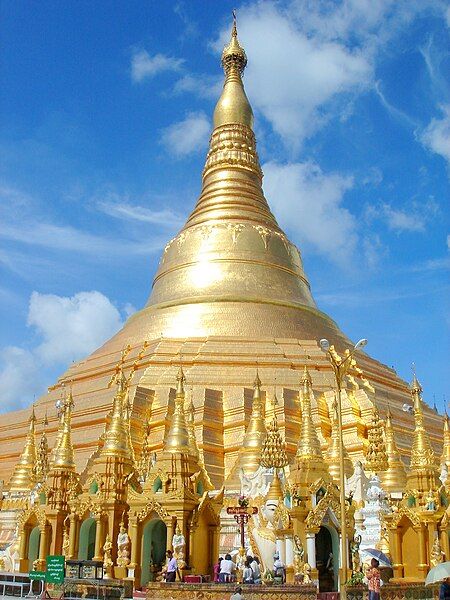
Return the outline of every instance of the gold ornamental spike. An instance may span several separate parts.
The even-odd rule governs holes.
[[[34,471],[36,460],[35,429],[36,418],[33,404],[29,420],[27,438],[26,437],[25,445],[18,462],[15,467],[9,483],[8,487],[11,492],[15,492],[30,491],[33,487],[35,480],[34,475]]]
[[[75,469],[74,452],[71,437],[71,416],[74,403],[71,389],[68,395],[62,401],[60,409],[61,411],[60,421],[56,444],[52,454],[52,463],[51,470],[59,470],[74,471]]]
[[[244,90],[241,77],[247,64],[247,59],[245,51],[240,44],[237,35],[237,28],[235,15],[233,15],[233,24],[231,36],[229,44],[224,48],[221,61],[226,77],[222,93],[214,112],[214,127],[217,128],[224,125],[235,124],[245,125],[251,129],[253,128],[253,111]]]
[[[313,460],[318,463],[318,466],[323,466],[323,470],[327,470],[324,462],[319,439],[317,433],[312,417],[311,407],[312,385],[312,380],[306,364],[301,381],[302,390],[301,395],[301,406],[302,410],[301,415],[301,433],[297,449],[296,457],[298,461],[308,461]]]
[[[115,381],[117,388],[113,401],[111,419],[106,429],[105,433],[104,444],[100,453],[104,456],[108,456],[121,457],[132,462],[132,455],[130,445],[130,432],[127,419],[129,411],[127,406],[128,394],[128,386],[126,378],[124,376],[121,366]]]
[[[184,411],[185,395],[184,387],[185,377],[181,364],[177,376],[177,382],[175,402],[175,408],[171,423],[171,425],[164,443],[164,450],[173,453],[189,453],[189,434]]]
[[[284,497],[283,491],[277,470],[275,468],[273,478],[266,496],[266,501],[270,500],[275,501],[283,501]]]
[[[192,393],[189,398],[186,402],[185,409],[186,421],[188,430],[189,442],[189,449],[190,453],[195,459],[199,460],[199,451],[196,439],[195,430],[195,409],[192,398]]]
[[[388,460],[388,466],[387,470],[381,473],[381,479],[384,489],[389,493],[404,491],[406,486],[406,469],[399,452],[395,439],[394,429],[392,423],[392,415],[390,409],[388,409],[385,422],[385,443]]]
[[[446,464],[450,468],[450,420],[447,413],[444,418],[443,444],[443,450],[441,458],[441,465]]]
[[[276,413],[274,409],[273,417],[268,429],[261,452],[260,464],[264,467],[269,468],[273,468],[275,471],[280,468],[284,468],[288,463],[284,442],[279,431]]]
[[[267,432],[263,415],[263,404],[261,394],[261,381],[257,372],[254,383],[254,388],[252,404],[252,410],[248,426],[245,433],[240,456],[240,466],[246,471],[253,472],[258,469],[260,462],[260,457],[263,445]]]

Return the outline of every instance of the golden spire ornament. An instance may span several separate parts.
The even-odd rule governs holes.
[[[24,448],[18,462],[15,467],[8,486],[11,492],[17,492],[30,491],[33,487],[35,481],[34,472],[36,460],[35,427],[36,419],[33,405],[29,419],[28,426],[28,431]]]
[[[164,450],[173,453],[189,453],[189,435],[184,412],[185,394],[184,386],[185,378],[181,364],[177,376],[177,384],[175,400],[175,409],[172,418],[170,428],[165,441]]]
[[[383,433],[383,425],[379,415],[378,411],[375,406],[373,409],[372,421],[368,433],[368,447],[365,456],[365,470],[377,474],[386,471],[388,467],[388,458]]]
[[[311,409],[312,387],[312,380],[310,374],[305,364],[303,375],[301,381],[302,388],[301,397],[301,432],[296,455],[297,461],[314,461],[324,465],[324,462],[320,443],[315,426],[313,421]]]
[[[192,398],[192,391],[189,398],[187,400],[185,405],[185,409],[186,421],[188,430],[189,442],[189,447],[190,453],[194,458],[199,459],[199,451],[196,439],[195,430],[195,409]]]
[[[253,126],[253,112],[244,89],[241,78],[247,63],[246,53],[240,44],[237,35],[236,16],[233,12],[233,24],[230,42],[223,50],[221,62],[226,76],[222,93],[214,112],[214,126],[215,128],[228,124],[240,124],[248,126],[251,130]]]
[[[392,423],[392,417],[390,409],[388,407],[385,423],[385,444],[388,461],[388,467],[386,471],[382,472],[380,476],[384,490],[389,493],[404,491],[406,486],[406,470],[405,465],[401,458],[395,439],[394,429]]]
[[[126,404],[128,396],[128,383],[123,371],[122,365],[120,365],[115,380],[117,389],[113,399],[112,413],[110,421],[106,428],[103,447],[100,453],[104,456],[111,456],[122,457],[131,461],[132,457],[131,450],[129,446],[129,431],[127,419],[127,411]]]
[[[434,490],[439,486],[437,465],[434,451],[424,425],[424,421],[422,401],[422,388],[414,372],[411,387],[411,393],[413,401],[413,407],[415,426],[411,451],[411,457],[410,468],[407,479],[408,485],[408,489],[413,489],[422,492],[430,490]]]
[[[275,411],[274,412],[273,417],[268,429],[265,440],[264,440],[261,452],[260,464],[266,468],[281,469],[285,467],[288,463],[284,442],[279,431],[277,417]]]
[[[37,452],[37,459],[35,467],[35,481],[38,483],[42,483],[46,480],[49,469],[49,449],[48,442],[46,434],[46,428],[48,425],[47,413],[45,416],[43,423],[44,428],[43,429],[39,445]]]
[[[440,461],[442,467],[445,463],[450,469],[450,420],[447,413],[444,418],[443,446],[443,450]]]
[[[261,395],[261,382],[257,371],[254,383],[254,389],[252,403],[252,410],[248,426],[245,433],[240,456],[240,465],[244,470],[254,472],[259,468],[261,452],[265,438],[267,434],[267,430],[265,425],[263,413],[263,403]]]
[[[74,452],[71,437],[71,416],[74,403],[71,389],[69,395],[64,397],[61,401],[58,401],[57,407],[60,414],[60,420],[56,444],[52,452],[51,463],[51,470],[57,469],[75,471]]]
[[[334,399],[332,406],[332,427],[331,438],[326,457],[326,462],[328,465],[329,472],[334,481],[339,482],[340,464],[340,442],[337,409],[337,403]],[[351,476],[354,470],[352,462],[344,445],[343,444],[344,460],[344,472],[347,477]]]

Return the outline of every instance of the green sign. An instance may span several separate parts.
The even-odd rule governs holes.
[[[46,577],[46,573],[41,571],[31,571],[30,573],[29,571],[29,576],[30,580],[34,580],[45,581]]]
[[[65,570],[65,556],[54,555],[52,556],[47,556],[46,562],[47,566],[46,575],[46,583],[62,584],[64,582]]]

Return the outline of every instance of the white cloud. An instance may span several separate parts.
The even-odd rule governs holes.
[[[347,47],[343,44],[325,39],[319,35],[309,37],[302,28],[302,24],[293,18],[297,10],[286,11],[270,2],[259,2],[254,5],[241,10],[239,16],[239,33],[250,59],[245,76],[245,82],[253,106],[269,120],[275,130],[291,147],[298,149],[303,139],[313,134],[328,117],[325,107],[329,107],[338,94],[353,92],[365,88],[371,80],[372,68],[368,59],[360,49]],[[215,46],[220,50],[230,34],[226,29]]]
[[[46,364],[59,363],[66,363],[79,358],[89,353],[119,330],[122,324],[121,316],[118,310],[107,297],[97,291],[76,293],[73,297],[64,297],[33,292],[30,301],[28,317],[28,325],[35,327],[43,341],[35,350],[36,355]]]
[[[174,92],[181,94],[188,92],[197,94],[200,98],[217,99],[221,92],[223,84],[223,77],[215,75],[214,76],[193,74],[186,74],[177,81],[174,86]]]
[[[356,220],[350,212],[342,206],[343,195],[353,186],[353,179],[336,173],[324,174],[317,164],[311,162],[283,164],[270,162],[263,165],[265,193],[282,227],[293,233],[302,245],[307,244],[310,248],[332,260],[341,264],[350,259],[355,250],[358,241]]]
[[[27,406],[31,403],[33,396],[42,392],[43,382],[38,362],[32,352],[15,346],[8,346],[0,350],[0,388],[2,391],[0,403],[0,411],[15,410]]]
[[[441,107],[443,115],[442,119],[432,119],[432,120],[423,132],[420,137],[421,142],[432,151],[442,156],[450,167],[450,103]]]
[[[188,114],[184,120],[177,122],[162,130],[161,137],[161,141],[168,152],[174,153],[177,157],[182,157],[198,151],[204,151],[208,140],[212,125],[210,121],[203,112],[194,112]]]
[[[108,298],[98,291],[76,293],[72,298],[33,292],[30,299],[27,324],[35,330],[41,342],[29,350],[13,346],[3,348],[0,352],[0,387],[2,394],[0,401],[0,411],[14,409],[31,404],[33,395],[42,394],[52,378],[55,368],[64,368],[72,361],[88,355],[118,331],[124,325],[121,314]],[[129,302],[122,310],[125,319],[136,310]]]
[[[137,205],[133,205],[123,202],[105,202],[98,202],[98,207],[104,212],[109,215],[121,219],[126,219],[149,223],[170,228],[179,227],[183,225],[185,221],[185,217],[169,209],[155,210]]]
[[[439,211],[438,205],[431,196],[427,201],[419,202],[415,201],[405,208],[394,207],[387,203],[382,203],[378,205],[372,205],[366,208],[366,217],[370,221],[376,219],[384,221],[391,230],[398,233],[403,232],[421,232],[425,231],[427,225],[436,215]]]
[[[140,82],[147,78],[151,78],[159,73],[166,71],[179,71],[184,61],[182,59],[178,59],[164,55],[159,53],[151,57],[146,50],[142,49],[134,51],[131,61],[131,76],[134,82]]]

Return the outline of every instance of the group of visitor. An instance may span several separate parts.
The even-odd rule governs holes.
[[[227,553],[224,558],[220,557],[214,567],[214,582],[219,583],[228,583],[236,581],[236,576],[237,566],[230,554]],[[248,555],[245,560],[243,574],[243,583],[250,584],[257,584],[261,583],[261,572],[259,558]]]

